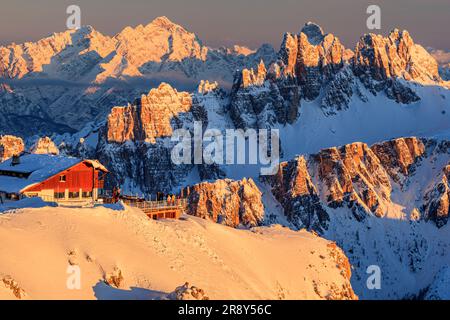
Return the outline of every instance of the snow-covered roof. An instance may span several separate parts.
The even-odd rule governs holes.
[[[43,154],[28,154],[20,157],[20,164],[15,165],[11,165],[12,158],[9,159],[0,164],[0,171],[5,171],[29,174],[28,178],[23,178],[5,175],[0,175],[0,191],[11,193],[19,193],[26,188],[34,184],[42,182],[64,170],[68,169],[81,162],[85,162],[97,169],[107,172],[107,169],[96,160],[83,160],[78,158],[63,156]]]
[[[105,172],[109,172],[106,167],[101,164],[98,160],[92,160],[86,159],[83,161],[89,164],[94,168]]]

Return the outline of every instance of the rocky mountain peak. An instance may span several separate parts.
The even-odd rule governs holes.
[[[59,149],[51,139],[52,138],[46,137],[41,137],[43,138],[39,138],[31,148],[31,153],[38,154],[49,154],[58,155],[59,153]]]
[[[107,119],[107,138],[108,142],[122,143],[128,140],[135,141],[144,141],[154,143],[156,142],[156,138],[161,137],[171,136],[172,132],[171,121],[181,113],[188,112],[192,105],[192,99],[191,94],[184,92],[179,92],[167,83],[161,83],[158,88],[151,89],[147,95],[143,95],[132,104],[124,107],[113,107]]]
[[[155,26],[163,28],[169,29],[175,26],[179,27],[178,25],[171,21],[168,17],[164,16],[160,16],[156,18],[147,25],[147,27],[150,26]]]
[[[140,69],[140,72],[144,72],[153,65],[149,62],[160,63],[166,61],[181,61],[186,58],[194,58],[205,61],[208,50],[202,44],[195,34],[172,22],[166,17],[159,17],[154,20],[145,27],[141,25],[135,28],[126,28],[114,37],[117,41],[117,52],[136,68]]]
[[[241,73],[237,83],[238,85],[239,86],[243,88],[247,88],[251,86],[261,86],[264,82],[266,79],[267,71],[264,62],[261,60],[256,69],[255,71],[252,67],[252,69],[243,69]]]
[[[299,34],[286,33],[284,36],[278,56],[279,56],[278,68],[284,77],[295,78],[298,85],[301,87],[304,97],[310,100],[317,98],[322,87],[327,84],[342,67],[350,55],[349,53],[340,42],[338,38],[331,34],[325,34],[320,26],[309,21],[302,29]]]
[[[1,136],[0,137],[0,162],[10,158],[14,155],[18,155],[22,153],[24,151],[25,147],[23,140],[20,137],[16,137],[11,135],[3,135]]]
[[[301,30],[300,33],[302,33],[306,35],[310,43],[314,45],[317,45],[323,41],[324,37],[324,33],[322,28],[318,25],[312,22],[307,22]]]
[[[345,207],[351,210],[354,217],[359,221],[363,220],[368,215],[382,217],[389,213],[389,208],[392,204],[391,193],[395,186],[407,194],[410,180],[422,158],[431,158],[449,151],[448,143],[443,142],[439,145],[436,141],[430,141],[413,137],[399,138],[376,144],[370,147],[366,144],[358,142],[343,146],[324,149],[317,153],[307,156],[300,156],[288,162],[281,163],[280,168],[277,175],[262,179],[271,185],[273,194],[283,206],[285,214],[294,225],[321,231],[327,228],[329,217],[326,208],[340,208]],[[450,191],[449,185],[450,165],[445,165],[435,181],[421,182],[432,186],[426,195],[418,195],[418,201],[423,203],[423,207],[419,210],[417,215],[435,221],[437,226],[443,226],[448,222]],[[427,153],[427,146],[434,146],[431,151]]]
[[[438,65],[436,61],[422,46],[415,44],[408,31],[404,30],[394,29],[386,38],[381,35],[371,34],[367,34],[362,37],[356,45],[354,62],[355,64],[355,70],[357,74],[370,74],[374,79],[379,81],[391,78],[401,78],[427,83],[440,81],[440,77],[438,71]]]
[[[197,92],[204,95],[219,89],[219,85],[216,81],[212,82],[210,82],[207,80],[201,80],[199,85],[197,89]]]

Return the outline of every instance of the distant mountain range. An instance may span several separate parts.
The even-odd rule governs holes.
[[[395,29],[386,35],[364,34],[352,49],[345,48],[337,36],[324,32],[316,23],[306,23],[298,33],[285,33],[278,52],[266,45],[255,51],[241,47],[214,49],[204,46],[196,36],[162,16],[146,26],[128,27],[113,37],[104,36],[90,27],[64,32],[36,42],[0,47],[0,133],[21,136],[24,140],[10,136],[0,139],[2,155],[11,155],[18,147],[41,146],[44,151],[57,148],[63,154],[99,159],[111,172],[109,185],[121,185],[123,192],[148,196],[158,192],[177,193],[183,188],[190,187],[189,213],[233,227],[248,227],[278,223],[295,230],[305,228],[333,241],[343,248],[355,270],[351,281],[357,295],[363,298],[406,298],[439,297],[436,292],[442,292],[441,282],[448,281],[450,189],[449,183],[450,147],[450,85],[446,72],[446,52],[427,50],[415,42],[407,31]],[[201,121],[205,129],[279,129],[282,161],[276,176],[260,177],[258,165],[187,164],[177,165],[170,159],[174,143],[171,139],[174,130],[183,128],[192,133],[194,121]],[[365,285],[366,268],[373,264],[383,267],[383,290],[368,291]],[[55,145],[48,139],[38,142],[41,135],[50,135]]]
[[[0,91],[0,104],[3,110],[0,120],[0,132],[25,136],[36,134],[45,134],[71,132],[82,128],[87,122],[106,115],[112,106],[123,104],[164,80],[178,87],[191,90],[196,87],[201,79],[217,80],[226,86],[231,86],[234,72],[239,69],[256,65],[261,60],[269,62],[275,58],[275,50],[267,44],[256,51],[243,47],[212,49],[203,45],[196,35],[175,24],[165,17],[160,17],[145,26],[127,27],[113,37],[103,35],[90,26],[58,33],[34,43],[12,44],[0,48]]]

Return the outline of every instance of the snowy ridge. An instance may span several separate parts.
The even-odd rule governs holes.
[[[186,282],[194,283],[205,291],[210,299],[356,299],[349,282],[351,274],[350,265],[340,249],[330,242],[305,231],[297,232],[278,226],[248,230],[238,230],[213,223],[199,218],[187,216],[183,220],[157,221],[150,220],[138,210],[117,207],[111,208],[101,207],[80,209],[54,208],[21,209],[20,214],[12,213],[0,215],[0,241],[3,245],[0,251],[0,279],[13,279],[24,299],[166,299],[173,290]],[[78,266],[82,269],[82,283],[80,291],[66,289],[68,264]],[[12,290],[0,283],[0,299],[17,299]],[[39,255],[29,247],[29,242],[41,248]],[[34,268],[17,268],[18,259],[25,264]],[[41,259],[44,250],[46,259]]]
[[[325,149],[316,154],[300,157],[281,165],[282,170],[276,177],[264,178],[272,186],[271,191],[284,209],[284,214],[290,223],[296,227],[316,230],[325,238],[335,241],[345,252],[354,268],[352,283],[356,293],[363,299],[396,299],[418,297],[430,286],[438,271],[449,263],[450,251],[448,216],[450,212],[447,177],[441,182],[450,162],[450,142],[424,139],[404,138],[379,143],[369,147],[358,142],[341,147]],[[382,271],[382,290],[368,290],[366,286],[366,269],[372,265],[378,265]],[[432,206],[428,203],[438,203],[441,207]],[[437,193],[429,190],[443,190]]]
[[[121,105],[148,91],[149,87],[156,86],[162,81],[171,81],[176,87],[194,89],[202,79],[220,81],[222,85],[231,84],[235,70],[255,66],[261,59],[271,62],[276,54],[271,46],[265,45],[255,52],[241,47],[214,49],[204,46],[195,34],[163,17],[159,17],[146,26],[128,27],[112,37],[103,35],[90,26],[54,34],[49,37],[33,43],[16,44],[0,47],[0,104],[4,110],[0,121],[0,133],[20,135],[26,137],[36,134],[46,134],[72,132],[82,129],[85,123],[106,117],[112,106]]]

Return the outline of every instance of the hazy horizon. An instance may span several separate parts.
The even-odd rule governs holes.
[[[194,33],[207,45],[212,47],[242,45],[255,49],[264,43],[268,43],[278,48],[285,32],[298,32],[306,22],[312,21],[321,25],[325,32],[332,33],[339,37],[346,47],[353,48],[362,34],[370,32],[386,34],[395,27],[408,30],[417,43],[439,49],[450,50],[450,39],[447,34],[450,27],[450,1],[444,0],[421,1],[415,0],[380,1],[356,0],[281,0],[276,3],[268,0],[230,0],[226,1],[210,0],[192,0],[188,1],[174,0],[130,0],[125,3],[118,0],[71,1],[43,0],[18,0],[3,4],[0,14],[0,44],[5,45],[12,42],[21,43],[28,41],[35,41],[56,32],[64,31],[67,17],[66,9],[69,4],[78,4],[82,12],[81,20],[83,25],[90,25],[104,34],[112,36],[127,26],[146,25],[158,16],[165,16]],[[366,26],[366,7],[372,3],[381,6],[381,30],[368,30]]]

